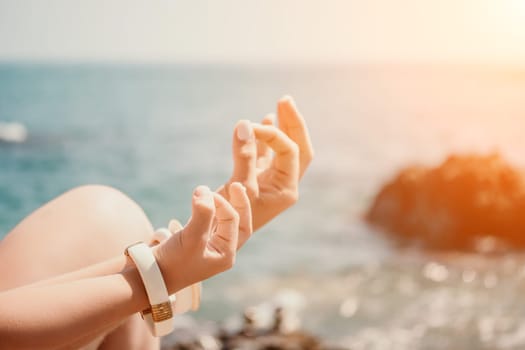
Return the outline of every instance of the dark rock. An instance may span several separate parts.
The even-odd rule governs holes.
[[[274,333],[262,334],[251,337],[240,335],[224,340],[224,349],[269,350],[318,350],[325,349],[317,338],[305,332],[295,332],[287,334]]]
[[[186,315],[178,317],[174,331],[163,339],[162,344],[163,350],[247,350],[314,350],[329,349],[317,337],[305,331],[298,329],[294,306],[297,302],[298,295],[288,292],[281,295],[281,300],[278,304],[275,300],[270,303],[265,303],[258,307],[249,307],[244,310],[240,327],[234,330],[211,323],[205,324],[200,324],[190,317]],[[271,323],[263,326],[258,320],[266,311],[271,311]]]
[[[525,248],[525,180],[523,173],[510,165],[498,155],[485,156],[472,155],[464,156],[450,156],[444,163],[434,168],[415,166],[404,169],[380,190],[368,211],[366,217],[369,222],[382,228],[401,243],[417,243],[427,248],[444,249],[477,250],[520,249]]]

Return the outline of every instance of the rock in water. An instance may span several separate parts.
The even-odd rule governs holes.
[[[463,156],[453,155],[438,167],[430,168],[415,166],[404,169],[390,182],[385,185],[376,196],[366,215],[367,221],[384,229],[393,237],[404,243],[417,243],[425,247],[438,249],[487,250],[498,248],[525,249],[525,178],[523,172],[514,168],[497,154],[487,156],[471,155]]]

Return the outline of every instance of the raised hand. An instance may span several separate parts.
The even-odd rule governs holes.
[[[250,202],[245,189],[240,183],[234,183],[230,185],[230,202],[217,193],[213,193],[210,189],[204,186],[197,187],[194,192],[192,202],[192,216],[185,227],[170,238],[154,248],[154,252],[170,294],[190,285],[208,278],[232,267],[234,263],[238,244],[238,236],[249,237],[252,232]]]
[[[234,167],[231,179],[217,191],[231,200],[231,184],[235,182],[242,182],[246,187],[251,204],[254,230],[258,229],[297,201],[299,181],[313,158],[313,148],[305,121],[297,109],[291,97],[285,97],[279,101],[277,106],[279,127],[275,127],[275,117],[271,115],[266,116],[260,125],[243,120],[236,125],[233,140],[233,149]],[[245,242],[244,237],[239,237],[239,247]]]

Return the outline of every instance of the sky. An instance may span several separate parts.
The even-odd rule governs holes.
[[[92,61],[199,62],[393,62],[448,62],[525,64],[525,0],[281,0],[152,0],[148,1],[128,0],[0,0],[0,60]]]

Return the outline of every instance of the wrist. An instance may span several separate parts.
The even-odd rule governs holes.
[[[169,222],[168,228],[160,228],[155,231],[152,238],[152,247],[155,247],[160,250],[152,253],[155,259],[161,260],[161,263],[159,264],[170,268],[164,268],[166,279],[169,279],[173,274],[172,266],[179,266],[178,262],[173,262],[171,252],[175,251],[171,246],[172,243],[167,243],[169,247],[156,247],[157,245],[168,241],[172,237],[174,233],[178,233],[182,228],[182,225],[175,219]],[[186,286],[181,283],[178,287],[176,283],[168,282],[170,286],[169,290],[173,292],[170,297],[175,299],[172,303],[172,308],[174,313],[179,314],[184,313],[191,310],[195,311],[199,308],[202,291],[201,283],[195,283],[190,286]],[[172,280],[179,283],[182,280],[179,275]],[[165,258],[169,258],[169,262],[164,264],[162,262]],[[166,255],[160,253],[160,251],[166,252]]]
[[[130,286],[133,291],[132,295],[133,305],[133,312],[138,312],[147,308],[150,307],[147,293],[142,280],[140,274],[138,270],[135,266],[131,266],[125,270],[120,273]]]
[[[177,278],[173,276],[172,268],[170,263],[165,253],[164,252],[165,244],[159,244],[151,248],[160,270],[169,294],[171,295],[182,289],[182,286],[179,286],[177,282]]]

